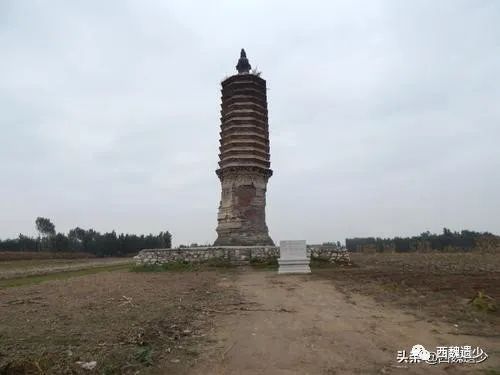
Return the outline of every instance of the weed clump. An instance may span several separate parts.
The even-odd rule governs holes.
[[[147,365],[145,366],[150,366],[153,364],[152,355],[152,348],[149,346],[145,346],[138,349],[135,356],[135,359],[141,363]]]

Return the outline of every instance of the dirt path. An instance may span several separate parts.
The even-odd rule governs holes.
[[[453,326],[420,320],[400,310],[378,304],[370,298],[355,294],[347,296],[335,288],[334,283],[311,275],[278,275],[274,272],[249,271],[235,273],[234,279],[221,282],[229,288],[237,288],[248,303],[232,314],[220,314],[213,334],[217,344],[199,360],[197,366],[189,373],[202,374],[402,374],[483,373],[480,369],[500,367],[499,351],[500,343],[498,338],[456,335]],[[397,351],[405,348],[408,352],[414,344],[421,344],[432,351],[437,346],[468,345],[481,347],[491,356],[482,365],[437,365],[415,364],[399,365],[396,360]]]

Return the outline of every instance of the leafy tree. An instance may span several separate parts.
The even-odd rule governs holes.
[[[419,249],[424,249],[428,248],[441,251],[448,249],[459,249],[467,251],[474,248],[477,244],[479,240],[485,237],[492,236],[492,234],[487,232],[478,232],[466,230],[459,232],[454,232],[447,228],[443,228],[442,234],[433,234],[428,231],[422,233],[418,236],[404,238],[396,237],[392,239],[370,238],[358,238],[346,239],[346,247],[351,251],[358,251],[362,250],[368,246],[375,245],[377,251],[382,251],[387,248],[394,249],[399,252],[412,251]]]
[[[17,248],[21,251],[36,251],[37,249],[37,241],[34,239],[29,237],[22,234],[19,234],[19,236],[17,242]]]
[[[37,231],[43,236],[47,236],[56,235],[55,226],[50,220],[51,219],[41,217],[37,217],[36,221],[35,222]]]
[[[61,233],[57,233],[58,234],[54,236],[53,246],[54,251],[65,251],[69,250],[70,246],[70,242],[68,238],[68,237]]]
[[[71,229],[68,233],[68,237],[73,240],[81,242],[83,242],[85,235],[85,230],[81,228],[77,227],[73,229]]]
[[[168,231],[164,232],[160,232],[159,237],[160,243],[162,248],[171,248],[171,244],[172,236]]]
[[[55,226],[50,220],[51,219],[41,217],[37,217],[35,221],[36,228],[40,235],[39,238],[40,249],[50,249],[52,244],[52,237],[56,235]]]

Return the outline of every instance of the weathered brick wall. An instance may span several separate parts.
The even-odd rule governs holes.
[[[134,258],[137,264],[160,264],[180,261],[194,263],[198,263],[210,260],[214,260],[223,261],[239,265],[247,264],[251,261],[263,261],[279,258],[279,247],[271,246],[215,246],[213,247],[201,247],[166,249],[144,249]],[[313,259],[318,259],[334,263],[350,264],[350,260],[349,253],[344,249],[317,247],[307,247],[307,255]]]

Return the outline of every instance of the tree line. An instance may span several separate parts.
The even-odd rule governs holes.
[[[146,235],[124,234],[118,234],[114,231],[101,234],[93,229],[84,229],[77,227],[70,230],[67,234],[61,233],[57,233],[55,226],[49,218],[38,217],[34,223],[40,236],[35,238],[19,234],[18,238],[10,239],[0,240],[0,251],[55,251],[84,252],[93,254],[97,256],[124,256],[133,254],[145,248],[170,248],[171,244],[172,236],[169,231],[161,232],[157,235],[150,234]]]
[[[417,236],[409,237],[379,238],[370,237],[364,238],[346,238],[346,248],[350,251],[362,251],[371,248],[378,252],[387,251],[407,252],[421,250],[431,250],[444,251],[454,249],[471,250],[478,246],[479,242],[487,237],[496,237],[488,232],[479,232],[467,230],[462,230],[461,232],[453,231],[444,227],[442,234],[434,234],[427,231]]]

